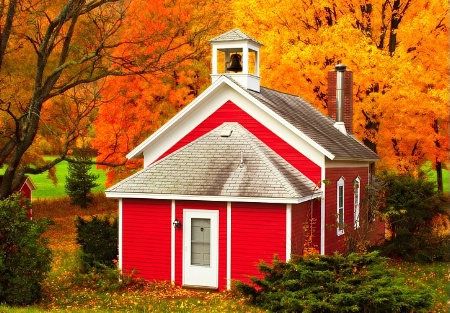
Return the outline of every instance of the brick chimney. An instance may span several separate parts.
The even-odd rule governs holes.
[[[344,133],[348,133],[352,134],[353,130],[353,125],[352,121],[353,117],[353,72],[346,70],[346,66],[342,64],[335,65],[335,70],[328,72],[328,115],[336,121],[335,126]]]

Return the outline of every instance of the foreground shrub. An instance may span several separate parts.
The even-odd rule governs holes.
[[[449,209],[448,211],[449,198],[437,190],[436,184],[427,180],[426,176],[420,175],[416,177],[409,174],[397,174],[385,173],[380,177],[383,182],[382,192],[383,202],[379,209],[387,222],[389,236],[381,250],[386,256],[400,258],[409,261],[450,261],[448,232],[442,231],[435,228],[438,220],[448,221]],[[448,224],[442,222],[440,227],[448,229]]]
[[[104,217],[93,216],[89,219],[84,219],[80,217],[77,217],[75,223],[77,234],[76,241],[81,247],[82,252],[81,257],[82,268],[86,270],[93,267],[101,267],[105,266],[113,268],[116,264],[118,252],[118,224],[117,219],[109,215]]]
[[[264,262],[259,265],[259,271],[263,274],[263,278],[251,278],[252,283],[248,284],[237,281],[235,285],[237,291],[250,298],[253,304],[273,312],[372,312],[376,313],[403,312],[425,312],[432,305],[432,296],[427,289],[414,289],[405,284],[403,280],[398,278],[398,272],[393,269],[388,269],[386,263],[387,259],[380,256],[375,252],[366,254],[350,254],[347,258],[337,254],[332,256],[312,255],[305,257],[297,257],[288,262],[281,262],[275,257],[272,267]]]
[[[45,220],[32,221],[27,218],[26,211],[30,206],[28,199],[13,196],[13,197],[0,201],[0,303],[4,302],[11,305],[24,305],[36,302],[41,298],[41,285],[51,268],[51,253],[46,239],[42,238],[42,235],[46,229],[47,224]]]

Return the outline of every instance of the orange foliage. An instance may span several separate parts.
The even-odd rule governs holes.
[[[113,76],[107,79],[103,95],[103,103],[100,107],[95,124],[96,137],[92,141],[94,147],[100,151],[97,160],[112,163],[124,163],[126,154],[162,125],[199,94],[209,82],[209,54],[210,48],[206,41],[206,33],[219,33],[223,30],[218,23],[225,13],[228,7],[225,1],[214,2],[191,0],[181,1],[135,1],[130,6],[121,36],[134,41],[141,40],[143,44],[132,49],[118,48],[115,53],[122,56],[152,54],[159,51],[164,51],[162,57],[149,66],[155,66],[156,70],[144,75],[118,78]],[[108,169],[108,185],[127,176],[142,165],[140,161],[128,160],[125,167]],[[203,38],[195,34],[204,28]]]
[[[448,78],[449,66],[448,43],[448,3],[441,0],[356,1],[350,0],[318,1],[282,1],[233,0],[235,24],[265,44],[263,51],[261,75],[263,85],[273,88],[300,95],[324,112],[327,112],[327,88],[326,73],[339,63],[345,63],[354,73],[354,135],[372,146],[383,159],[379,167],[402,171],[413,171],[427,160],[434,162],[447,160],[449,147],[448,139],[449,101]]]
[[[354,73],[354,135],[375,149],[382,159],[378,167],[399,171],[414,171],[427,160],[443,162],[447,160],[449,146],[448,137],[448,106],[449,94],[447,86],[448,66],[448,3],[441,0],[395,1],[391,4],[387,0],[367,1],[339,0],[318,2],[271,0],[262,3],[256,0],[232,0],[229,7],[234,12],[225,16],[225,20],[215,19],[228,26],[232,24],[265,44],[261,57],[261,69],[262,85],[302,96],[323,112],[327,113],[327,74],[337,63],[345,63]],[[114,101],[121,106],[130,100],[125,111],[134,124],[127,129],[127,144],[120,145],[124,147],[122,156],[157,129],[187,103],[191,101],[208,83],[209,60],[199,59],[192,71],[190,62],[183,63],[173,71],[159,72],[150,77],[132,79],[133,82],[113,82],[126,88],[122,95],[129,100]],[[133,25],[143,33],[149,28],[163,30],[165,25],[158,19],[148,28],[146,22],[136,18]],[[145,49],[157,49],[167,41],[162,40]],[[221,30],[228,30],[222,26],[211,32],[210,39]],[[158,11],[167,13],[167,7],[157,6]],[[139,10],[148,11],[144,4],[140,4]],[[180,16],[188,22],[189,13]],[[208,46],[204,51],[205,56],[209,54]],[[110,137],[117,133],[109,130]],[[175,14],[181,11],[176,6]],[[167,63],[172,56],[167,54]],[[112,88],[117,95],[117,86]],[[187,2],[180,5],[191,5]]]

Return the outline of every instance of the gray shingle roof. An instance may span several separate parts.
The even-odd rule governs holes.
[[[291,95],[280,92],[263,87],[262,86],[259,93],[251,90],[247,90],[250,94],[293,126],[309,137],[315,142],[334,155],[336,160],[379,160],[379,156],[351,135],[345,135],[333,126],[335,121],[323,114],[299,96]]]
[[[307,197],[318,197],[320,193],[315,184],[238,123],[231,122],[225,123],[194,141],[112,187],[106,192],[121,193],[132,193],[180,195],[274,198],[299,199]]]
[[[234,41],[247,40],[252,41],[258,44],[259,45],[263,45],[255,39],[246,34],[240,30],[236,28],[235,28],[208,41],[211,42]]]

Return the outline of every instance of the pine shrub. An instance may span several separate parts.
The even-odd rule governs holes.
[[[251,277],[252,283],[235,282],[235,289],[251,300],[253,304],[272,312],[328,312],[332,313],[347,312],[369,312],[378,313],[401,312],[427,312],[432,304],[432,296],[429,290],[423,289],[415,289],[409,286],[400,278],[395,270],[387,267],[386,258],[379,256],[377,252],[372,252],[367,254],[351,254],[346,257],[336,254],[331,256],[315,255],[304,257],[296,257],[288,262],[282,262],[275,258],[271,266],[263,262],[259,264],[259,271],[263,274],[262,278]]]
[[[93,216],[89,219],[84,219],[80,217],[77,217],[75,223],[77,234],[76,241],[82,248],[81,259],[82,269],[85,271],[92,267],[101,268],[105,266],[112,268],[116,265],[118,252],[118,223],[117,218],[108,215],[106,216]]]
[[[41,297],[41,285],[51,268],[51,252],[48,246],[48,241],[42,235],[46,229],[48,222],[45,220],[32,221],[27,218],[26,211],[31,205],[28,199],[22,198],[16,195],[4,200],[0,201],[0,303],[6,303],[12,305],[26,305],[39,301]]]
[[[78,205],[83,208],[87,208],[88,204],[93,200],[91,190],[99,185],[95,181],[98,179],[99,175],[90,173],[92,165],[88,163],[90,162],[92,153],[84,152],[84,150],[79,150],[74,153],[76,162],[69,163],[68,168],[68,174],[66,178],[65,191],[70,198],[72,204]]]

